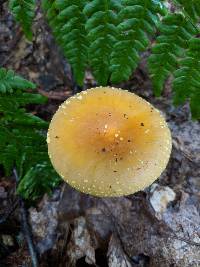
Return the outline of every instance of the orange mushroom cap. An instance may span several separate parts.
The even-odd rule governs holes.
[[[140,97],[134,94],[124,90],[111,87],[97,87],[82,92],[66,100],[59,108],[53,117],[49,127],[47,139],[49,156],[54,167],[64,180],[73,187],[83,192],[98,196],[116,196],[127,195],[143,189],[157,179],[165,168],[168,162],[170,156],[172,143],[170,131],[163,117],[158,110],[149,103]]]

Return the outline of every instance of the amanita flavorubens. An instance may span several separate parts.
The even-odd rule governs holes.
[[[149,103],[140,97],[127,91],[110,87],[97,87],[82,92],[66,100],[59,108],[53,117],[49,127],[47,139],[49,156],[54,167],[64,180],[77,190],[97,196],[115,196],[128,195],[145,188],[158,178],[167,165],[171,151],[171,136],[170,131],[163,117],[158,110]]]

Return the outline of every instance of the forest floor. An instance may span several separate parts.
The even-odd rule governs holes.
[[[196,121],[192,121],[188,106],[176,107],[172,106],[172,96],[170,79],[166,83],[163,97],[155,98],[152,93],[152,88],[146,68],[147,51],[142,57],[141,63],[129,81],[116,86],[127,89],[138,94],[146,99],[162,111],[170,127],[173,138],[173,148],[171,158],[166,170],[158,180],[150,187],[143,191],[127,197],[111,198],[97,198],[77,192],[64,183],[54,191],[52,196],[45,196],[33,207],[28,207],[29,219],[33,234],[33,240],[40,256],[40,267],[67,266],[136,267],[200,267],[200,124]],[[42,15],[39,11],[34,24],[34,39],[32,43],[26,41],[20,29],[13,20],[5,4],[0,9],[0,62],[1,66],[15,70],[16,72],[33,81],[38,85],[38,92],[49,97],[46,105],[32,105],[28,107],[29,111],[49,121],[59,105],[68,97],[73,94],[73,83],[70,69],[56,45]],[[13,177],[4,177],[3,171],[0,169],[0,215],[3,215],[16,204],[16,209],[5,222],[0,223],[0,267],[9,266],[13,267],[26,266],[31,266],[29,252],[21,230],[21,225],[15,190],[15,182]],[[97,85],[89,71],[86,75],[84,89]]]

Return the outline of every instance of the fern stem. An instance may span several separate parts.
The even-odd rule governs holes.
[[[76,94],[82,91],[82,87],[76,84],[76,82],[74,82],[73,87],[73,94]]]
[[[71,71],[71,75],[72,85],[73,94],[76,94],[82,91],[82,87],[77,84],[75,79],[73,71]]]
[[[19,199],[19,201],[21,216],[23,233],[27,243],[29,251],[31,257],[32,267],[39,267],[39,263],[36,250],[32,239],[32,234],[29,223],[28,222],[28,216],[24,201],[23,200],[20,196]],[[16,169],[14,167],[13,172],[17,184],[19,181],[19,177]]]

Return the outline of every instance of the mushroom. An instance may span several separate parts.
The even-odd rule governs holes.
[[[73,187],[82,192],[97,196],[116,196],[127,195],[143,189],[155,181],[166,167],[170,156],[172,143],[170,131],[165,120],[158,110],[145,100],[133,93],[124,90],[111,87],[97,87],[79,93],[74,96],[67,99],[59,108],[53,117],[49,127],[47,138],[49,156],[54,167],[63,179]]]

